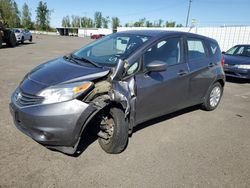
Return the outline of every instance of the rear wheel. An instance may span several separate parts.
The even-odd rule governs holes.
[[[215,109],[216,109],[220,102],[223,92],[223,88],[220,83],[216,82],[209,90],[207,95],[206,95],[204,103],[203,102],[202,107],[204,110],[211,111]]]
[[[21,43],[24,44],[24,37],[21,38]]]
[[[115,107],[111,108],[109,112],[102,116],[102,120],[100,126],[100,131],[98,134],[99,138],[98,140],[101,147],[105,152],[113,154],[117,154],[120,153],[126,148],[128,140],[128,123],[126,119],[125,120],[125,115],[123,111],[119,108]]]
[[[16,39],[14,32],[10,31],[8,31],[9,33],[8,34],[7,45],[11,47],[15,47],[17,42]]]
[[[2,43],[3,41],[1,33],[0,34],[0,48],[2,48]]]

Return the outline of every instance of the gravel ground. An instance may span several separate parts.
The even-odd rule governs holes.
[[[35,35],[33,44],[27,43],[14,48],[6,48],[0,49],[0,164],[0,187],[131,187],[233,187],[250,187],[250,82],[232,79],[226,84],[223,98],[218,109],[212,112],[205,112],[196,107],[189,108],[173,114],[139,125],[130,139],[127,149],[119,155],[112,155],[104,153],[95,140],[89,140],[80,156],[73,157],[46,149],[16,129],[12,121],[8,106],[10,95],[27,72],[42,62],[68,53],[90,42],[90,40],[81,38]]]

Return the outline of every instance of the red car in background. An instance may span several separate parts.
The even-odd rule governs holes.
[[[100,34],[93,34],[95,35],[91,35],[91,39],[98,39],[104,37],[106,35]]]

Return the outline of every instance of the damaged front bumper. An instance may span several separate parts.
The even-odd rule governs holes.
[[[30,106],[25,106],[23,107],[18,105],[13,96],[10,105],[10,110],[17,128],[24,133],[39,143],[49,148],[55,149],[61,151],[65,153],[72,154],[76,151],[82,132],[90,116],[98,109],[92,105],[83,102],[76,99],[64,102],[52,104],[42,104]]]

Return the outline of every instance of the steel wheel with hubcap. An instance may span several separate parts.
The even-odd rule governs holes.
[[[128,140],[128,123],[125,117],[125,115],[122,109],[116,107],[112,107],[109,111],[110,112],[102,116],[102,119],[100,125],[100,130],[98,134],[99,138],[98,140],[101,147],[105,152],[115,154],[120,153],[126,148]]]

